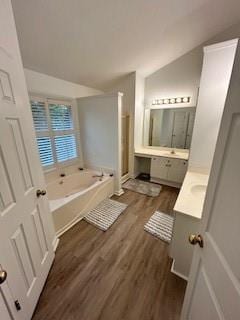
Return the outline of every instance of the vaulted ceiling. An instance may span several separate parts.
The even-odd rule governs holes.
[[[146,76],[172,61],[240,20],[240,0],[234,0],[36,0],[12,0],[12,1],[24,67],[66,80],[104,90],[112,84],[119,78],[135,70]]]

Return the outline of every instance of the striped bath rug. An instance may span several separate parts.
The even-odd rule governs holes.
[[[173,217],[167,214],[163,213],[159,211],[155,211],[154,213],[144,227],[144,230],[148,232],[162,240],[168,243],[170,243],[171,240],[173,227],[174,219]]]
[[[105,199],[94,209],[91,210],[84,218],[84,220],[98,228],[104,231],[108,230],[117,219],[122,212],[127,208],[127,204],[121,203],[117,201],[109,199]]]

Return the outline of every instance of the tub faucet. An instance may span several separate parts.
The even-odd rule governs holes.
[[[103,170],[101,170],[101,174],[97,174],[92,176],[92,177],[96,177],[100,178],[104,177],[104,175]]]

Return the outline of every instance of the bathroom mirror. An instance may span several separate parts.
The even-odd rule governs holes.
[[[148,109],[145,110],[144,139],[144,144],[147,146],[166,147],[170,148],[189,149],[191,143],[196,107],[189,107],[181,108],[177,108],[170,108]]]

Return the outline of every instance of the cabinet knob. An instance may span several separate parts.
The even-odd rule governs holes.
[[[4,283],[7,278],[7,272],[4,270],[0,270],[0,284]]]
[[[200,235],[191,234],[189,237],[189,240],[190,244],[194,245],[198,244],[202,249],[204,245],[202,236]]]

